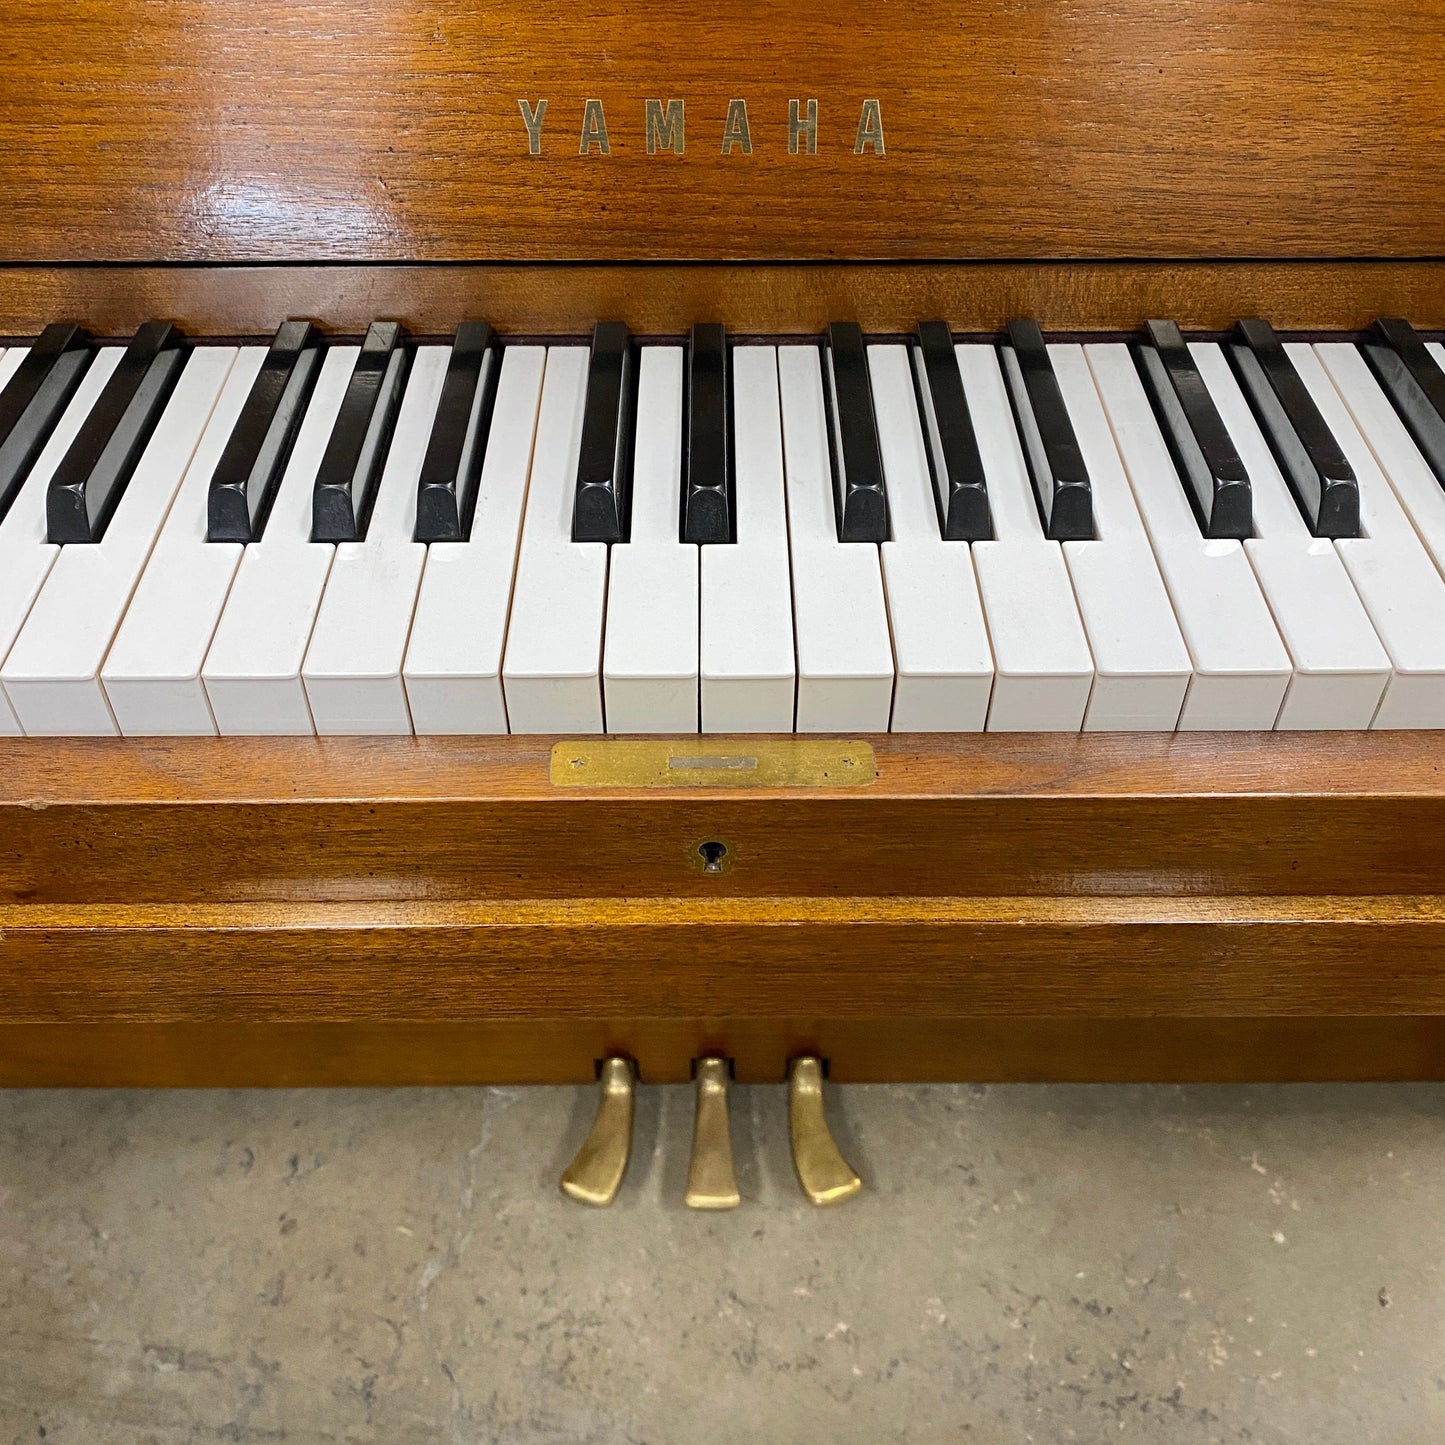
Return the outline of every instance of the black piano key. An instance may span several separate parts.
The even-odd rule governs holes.
[[[686,467],[682,505],[681,540],[686,543],[717,544],[734,542],[736,536],[729,427],[730,393],[728,346],[723,325],[701,324],[693,326],[689,353]]]
[[[1445,375],[1407,321],[1392,318],[1377,320],[1375,332],[1362,343],[1362,353],[1439,482],[1445,487]]]
[[[457,328],[437,411],[418,482],[415,540],[426,543],[460,541],[469,537],[494,402],[501,357],[492,328],[485,322],[466,322]]]
[[[399,323],[375,321],[367,331],[314,484],[311,540],[335,543],[363,540],[402,396],[407,359]]]
[[[1243,539],[1253,536],[1251,481],[1176,323],[1155,319],[1145,323],[1149,344],[1135,347],[1136,360],[1167,443],[1206,538]]]
[[[252,542],[260,539],[320,366],[322,353],[312,342],[312,326],[307,321],[287,321],[278,329],[209,484],[207,539],[212,542]]]
[[[57,323],[46,327],[0,394],[0,521],[3,519],[74,392],[92,356],[87,333],[72,323]]]
[[[1313,536],[1325,538],[1344,538],[1360,536],[1359,485],[1349,464],[1268,322],[1261,320],[1243,320],[1238,323],[1239,340],[1231,342],[1228,349],[1237,374]]]
[[[828,411],[839,541],[877,544],[889,540],[886,490],[865,346],[858,323],[829,323],[824,353],[825,399]]]
[[[76,544],[99,542],[164,409],[187,356],[177,332],[169,323],[153,322],[139,328],[50,481],[47,493],[47,531],[51,543]]]
[[[920,322],[914,355],[916,387],[943,537],[947,540],[970,541],[990,540],[993,536],[987,482],[949,328],[943,321]]]
[[[1010,320],[1007,333],[1013,354],[1012,366],[1005,357],[1005,374],[1047,538],[1058,541],[1093,539],[1094,533],[1091,482],[1038,324],[1030,320]]]
[[[573,542],[624,542],[629,535],[632,446],[636,406],[636,353],[627,327],[621,322],[598,322],[592,340],[574,502],[572,537]]]

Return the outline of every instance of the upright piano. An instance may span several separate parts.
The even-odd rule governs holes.
[[[558,10],[437,0],[19,0],[6,11],[0,143],[0,1085],[177,1085],[570,1082],[624,1057],[644,1081],[687,1080],[697,1059],[725,1059],[737,1080],[778,1081],[803,1057],[837,1080],[1441,1079],[1445,1060],[1445,0],[1015,0],[1000,6],[798,0],[668,11],[590,0]]]

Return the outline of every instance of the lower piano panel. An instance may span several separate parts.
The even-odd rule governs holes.
[[[650,1081],[685,1080],[695,1056],[729,1055],[741,1081],[781,1081],[790,1056],[822,1054],[836,1080],[1057,1079],[1120,1081],[1445,1078],[1445,782],[1438,734],[878,736],[865,786],[556,786],[547,739],[20,740],[0,746],[0,1085],[332,1085],[572,1082],[589,1078],[599,1057],[625,1051]],[[734,866],[709,876],[692,855],[703,838],[728,839]]]
[[[1440,1017],[1014,1018],[717,1019],[514,1020],[472,1023],[209,1021],[0,1023],[0,1087],[165,1087],[442,1086],[592,1082],[597,1058],[621,1052],[636,1059],[644,1083],[686,1082],[694,1058],[716,1053],[732,1057],[739,1083],[782,1083],[790,1057],[821,1053],[835,1082],[1063,1081],[1096,1082],[1404,1081],[1445,1079],[1445,1020]]]
[[[781,1081],[790,1056],[822,1054],[837,1080],[1039,1079],[1203,1080],[1445,1078],[1445,908],[1437,898],[1241,898],[1198,900],[1130,897],[1099,899],[844,900],[766,899],[723,905],[655,899],[591,905],[205,905],[6,909],[0,957],[0,1083],[185,1085],[580,1082],[607,1053],[630,1053],[649,1081],[684,1081],[695,1056],[731,1056],[741,1081]]]

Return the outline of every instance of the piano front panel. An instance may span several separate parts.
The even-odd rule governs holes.
[[[1445,787],[1417,735],[1345,737],[879,739],[876,781],[867,789],[561,789],[550,783],[547,748],[536,740],[9,742],[0,745],[0,855],[8,859],[0,926],[0,1084],[192,1084],[579,1081],[609,1052],[631,1053],[647,1081],[686,1080],[691,1059],[714,1052],[735,1058],[740,1080],[781,1080],[790,1056],[821,1052],[839,1079],[1440,1077],[1445,1074],[1445,908],[1437,893],[1445,856]],[[728,842],[733,866],[710,876],[692,858],[703,833]]]
[[[800,0],[639,11],[633,0],[586,0],[566,7],[335,0],[304,6],[254,0],[23,0],[7,9],[0,75],[0,261],[468,261],[1412,256],[1445,255],[1438,147],[1445,0],[1309,0],[1298,4],[1124,0],[1061,6],[1053,0],[980,7],[888,0],[857,8]],[[545,99],[537,156],[530,153],[528,118]]]
[[[718,910],[790,897],[825,902],[861,898],[924,909],[942,900],[992,900],[987,907],[1041,909],[1049,899],[1155,899],[1187,910],[1215,901],[1433,894],[1445,869],[1439,734],[1359,733],[881,735],[871,740],[876,776],[847,789],[823,785],[699,786],[560,786],[552,780],[550,738],[350,738],[0,739],[0,907],[75,909],[97,902],[118,905],[395,907],[685,900]],[[725,869],[705,874],[695,850],[710,839],[728,847]],[[757,752],[775,740],[732,740]]]

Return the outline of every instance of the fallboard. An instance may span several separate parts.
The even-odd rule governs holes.
[[[0,261],[476,261],[1326,257],[1427,257],[1445,252],[1440,153],[1445,7],[1440,0],[1231,0],[1205,5],[1183,0],[1033,0],[983,7],[881,0],[867,8],[768,0],[749,7],[638,9],[622,0],[583,0],[557,13],[540,7],[370,0],[308,4],[195,0],[23,0],[7,10],[0,76]]]

